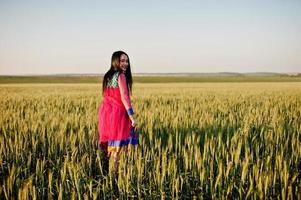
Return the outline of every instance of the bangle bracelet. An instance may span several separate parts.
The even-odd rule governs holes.
[[[132,107],[131,109],[130,107],[127,111],[127,112],[129,116],[134,114]]]

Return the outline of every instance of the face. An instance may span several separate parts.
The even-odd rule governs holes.
[[[123,71],[127,71],[126,70],[128,67],[129,63],[127,55],[123,54],[120,56],[120,64],[119,62],[120,67]]]

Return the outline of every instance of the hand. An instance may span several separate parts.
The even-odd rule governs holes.
[[[137,123],[135,119],[130,121],[132,122],[132,125],[134,127],[138,126],[137,125]]]
[[[136,127],[137,126],[137,122],[135,118],[133,117],[135,116],[130,116],[130,119],[133,127]]]

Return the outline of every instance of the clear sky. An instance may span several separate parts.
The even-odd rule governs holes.
[[[0,74],[48,74],[71,73],[104,73],[108,70],[112,53],[117,50],[123,50],[129,54],[133,73],[183,72],[301,72],[301,0],[227,0],[223,1],[213,0],[192,0],[182,1],[160,0],[144,1],[140,0],[118,1],[100,0],[96,1],[58,1],[54,0],[44,1],[29,1],[0,0]]]

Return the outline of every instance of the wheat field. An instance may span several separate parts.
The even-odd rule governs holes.
[[[182,83],[150,84],[144,83],[134,84],[132,102],[138,120],[140,133],[140,145],[122,156],[119,167],[119,199],[137,198],[142,199],[301,199],[301,177],[300,173],[301,145],[301,82],[289,83]],[[100,84],[0,84],[0,199],[112,199],[117,198],[112,191],[111,176],[103,177],[98,146],[97,119],[98,106],[102,98]]]

